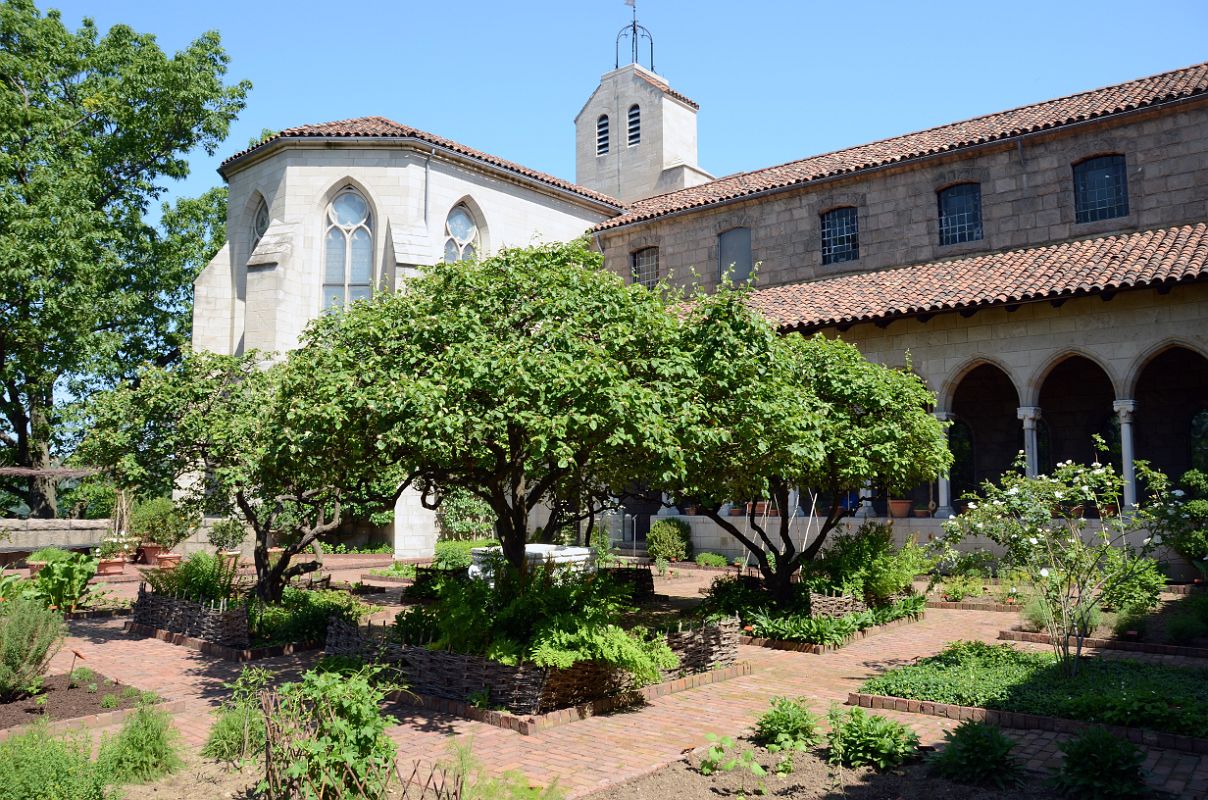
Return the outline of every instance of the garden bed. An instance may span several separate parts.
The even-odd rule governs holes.
[[[532,735],[547,729],[583,719],[645,704],[655,698],[751,674],[752,668],[748,662],[737,662],[705,672],[693,674],[569,707],[537,714],[515,714],[505,711],[482,708],[465,702],[430,696],[405,690],[393,693],[389,699],[400,704],[454,715],[526,735]]]
[[[1119,650],[1123,651],[1194,658],[1208,658],[1208,648],[1183,646],[1139,641],[1134,641],[1105,638],[1085,638],[1082,645],[1087,648]],[[1049,645],[1052,641],[1047,633],[1016,630],[1002,630],[998,636],[999,640],[1042,644]]]
[[[54,722],[78,719],[136,707],[144,693],[140,690],[109,679],[97,673],[89,673],[73,683],[68,675],[55,675],[47,677],[38,693],[16,701],[0,704],[0,731],[41,721]]]
[[[1086,723],[1123,726],[1183,737],[1193,737],[1208,728],[1208,670],[1119,659],[1082,658],[1076,677],[1065,676],[1052,653],[1024,652],[1009,644],[993,645],[980,642],[957,642],[938,654],[889,671],[866,682],[857,693],[901,699],[903,710],[923,710],[921,703],[998,711],[999,724],[1012,725],[1017,716],[1056,717]]]
[[[415,583],[415,579],[407,577],[400,577],[385,575],[380,575],[370,572],[361,574],[360,579],[363,582],[384,583],[394,585],[407,586]]]
[[[954,610],[984,611],[1010,613],[1020,613],[1021,607],[1017,604],[1006,604],[994,602],[965,601],[953,602],[929,599],[926,604],[927,608]]]
[[[188,648],[229,661],[238,662],[246,662],[321,649],[324,642],[314,641],[310,642],[284,643],[254,647],[241,648],[223,645],[207,640],[168,630],[160,629],[134,622],[127,622],[124,628],[126,632],[134,635],[158,639],[167,643]]]
[[[755,637],[744,635],[740,637],[740,644],[786,651],[807,653],[819,655],[840,649],[853,641],[870,637],[882,632],[898,627],[922,621],[925,616],[924,612],[919,614],[901,618],[879,625],[870,627],[855,633],[841,643],[833,644],[825,644]]]

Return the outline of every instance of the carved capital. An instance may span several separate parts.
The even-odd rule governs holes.
[[[1042,409],[1039,407],[1019,407],[1017,410],[1017,416],[1023,423],[1024,428],[1031,430],[1036,428],[1036,423],[1042,418]]]
[[[1119,417],[1120,423],[1125,424],[1133,422],[1133,418],[1136,408],[1136,401],[1131,399],[1120,399],[1113,402],[1113,408]]]

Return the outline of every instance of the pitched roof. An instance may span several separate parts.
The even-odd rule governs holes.
[[[764,191],[790,187],[825,178],[1004,139],[1036,131],[1055,128],[1208,92],[1208,62],[1166,73],[883,140],[759,170],[729,176],[693,187],[633,202],[623,214],[598,224],[595,230],[604,230],[672,213],[739,198]]]
[[[251,147],[236,153],[221,163],[220,172],[236,161],[278,140],[290,138],[354,138],[413,139],[451,151],[458,154],[584,197],[617,209],[625,207],[621,201],[587,188],[468,147],[454,141],[401,124],[379,115],[315,124],[309,124],[285,129]]]
[[[639,69],[634,72],[648,83],[671,97],[680,101],[688,105],[695,110],[699,110],[699,104],[671,88],[668,84],[661,80],[655,75]]]
[[[755,290],[751,302],[784,329],[805,330],[901,317],[1092,294],[1171,283],[1208,280],[1208,223],[1199,223],[931,262],[881,271],[858,273]]]

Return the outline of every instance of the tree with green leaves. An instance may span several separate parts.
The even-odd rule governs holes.
[[[254,530],[258,597],[267,602],[277,602],[288,579],[318,569],[318,561],[293,562],[322,536],[336,530],[348,510],[361,510],[347,493],[326,484],[304,484],[279,457],[293,439],[278,423],[289,414],[278,411],[282,365],[266,366],[258,353],[232,357],[198,351],[169,368],[147,367],[132,381],[94,397],[89,410],[94,425],[79,447],[81,456],[108,470],[118,485],[151,497],[177,494],[177,504],[189,513],[239,517]],[[382,473],[385,484],[374,489],[383,494],[393,490],[389,472]],[[281,545],[284,551],[276,561],[269,560],[268,547]]]
[[[779,601],[788,602],[792,593],[790,581],[803,564],[813,560],[846,512],[841,500],[870,484],[900,490],[937,477],[951,462],[943,426],[928,410],[935,399],[916,375],[869,362],[853,345],[823,337],[779,336],[772,324],[748,305],[749,288],[723,288],[714,294],[695,297],[686,324],[684,351],[691,355],[694,371],[692,405],[696,415],[682,417],[681,446],[686,458],[685,479],[667,488],[675,502],[698,504],[704,514],[746,547],[757,562],[770,593]],[[789,502],[795,487],[829,499],[817,515],[817,531],[808,546],[794,540],[794,510]],[[769,498],[779,512],[772,528],[751,503],[742,526],[720,512],[724,502]]]
[[[167,209],[158,232],[143,219],[149,205],[163,192],[163,180],[184,178],[189,169],[183,155],[196,147],[212,154],[243,105],[248,83],[224,84],[228,59],[215,32],[206,33],[175,55],[166,55],[151,36],[118,24],[102,35],[90,19],[77,31],[68,30],[55,10],[43,15],[30,0],[6,0],[0,4],[0,260],[0,464],[44,471],[61,452],[69,433],[63,401],[127,376],[143,361],[169,363],[189,330],[185,323],[191,279],[223,237],[216,209],[224,203],[221,190]],[[25,503],[34,517],[56,514],[55,484],[51,477],[36,474],[23,484],[4,483],[2,487]]]
[[[505,250],[481,261],[434,265],[407,282],[406,288],[325,316],[310,329],[301,348],[290,354],[282,385],[281,409],[288,409],[293,473],[316,485],[336,481],[353,488],[363,486],[384,469],[398,466],[404,474],[401,485],[419,488],[426,507],[436,508],[443,493],[458,486],[489,505],[506,560],[521,570],[531,513],[542,508],[550,513],[543,532],[549,537],[616,504],[611,489],[644,480],[661,484],[680,471],[683,457],[675,433],[682,409],[677,388],[692,373],[677,343],[679,322],[662,297],[601,270],[601,257],[582,241]]]

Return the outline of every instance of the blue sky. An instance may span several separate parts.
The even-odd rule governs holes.
[[[1208,2],[1179,2],[854,2],[716,2],[712,0],[638,0],[639,19],[655,34],[655,67],[674,87],[699,103],[700,164],[718,177],[1208,60]],[[263,129],[367,115],[381,115],[568,179],[574,179],[573,118],[603,73],[613,68],[615,34],[630,18],[623,0],[532,0],[525,2],[379,0],[263,2],[240,0],[40,0],[40,9],[59,8],[70,26],[91,15],[104,30],[117,22],[157,35],[162,48],[175,51],[206,29],[218,29],[231,58],[230,77],[254,82],[248,105],[217,155],[194,154],[190,178],[170,187],[169,194],[195,195],[220,182],[214,167]]]

